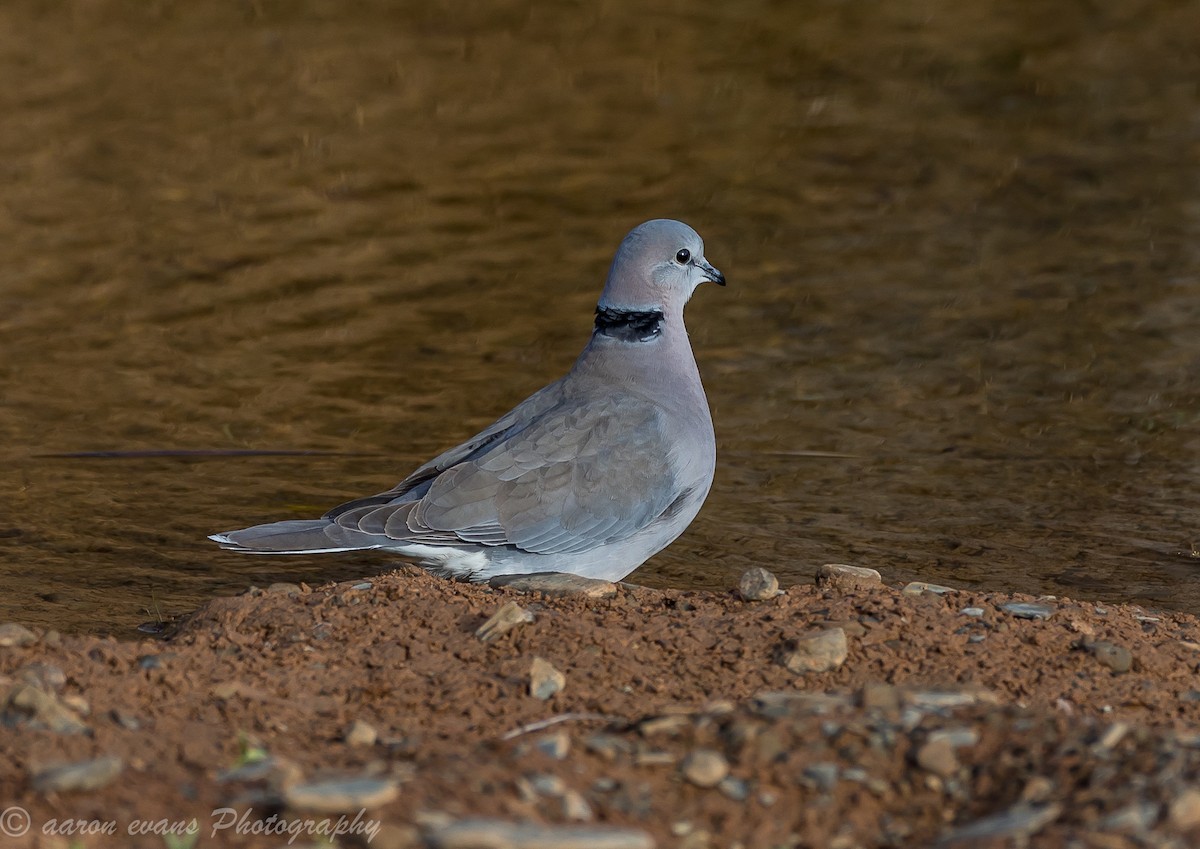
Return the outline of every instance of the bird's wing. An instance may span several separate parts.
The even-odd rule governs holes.
[[[562,400],[535,415],[503,419],[471,441],[429,463],[394,490],[385,503],[366,498],[330,515],[338,525],[403,541],[438,544],[469,542],[485,545],[510,545],[531,553],[575,553],[630,536],[666,512],[681,493],[672,467],[669,438],[661,409],[642,398],[624,393],[578,401]],[[420,499],[412,498],[413,478],[429,485]]]

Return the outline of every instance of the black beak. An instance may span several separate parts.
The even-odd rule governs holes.
[[[697,263],[699,268],[704,272],[706,279],[721,286],[725,286],[726,282],[725,275],[705,260],[702,260]]]

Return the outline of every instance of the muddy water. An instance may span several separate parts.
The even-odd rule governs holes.
[[[583,342],[611,251],[627,228],[648,217],[677,216],[697,226],[731,287],[699,291],[688,317],[717,422],[720,458],[714,494],[690,533],[635,575],[650,585],[725,587],[749,564],[766,564],[794,582],[829,560],[877,567],[890,577],[1200,609],[1200,332],[1200,6],[1167,2],[1043,6],[1021,2],[663,3],[525,4],[216,3],[12,1],[0,8],[0,619],[128,634],[133,624],[186,610],[210,595],[277,580],[348,579],[387,565],[386,557],[256,559],[216,551],[204,534],[257,521],[313,515],[346,498],[387,488],[425,458],[468,435],[569,366]],[[321,456],[61,459],[45,453],[183,449],[300,449]]]

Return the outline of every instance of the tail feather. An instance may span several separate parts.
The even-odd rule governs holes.
[[[255,526],[243,529],[210,535],[209,539],[218,543],[223,549],[253,554],[302,554],[329,553],[376,549],[381,547],[366,535],[347,530],[326,519],[283,521]]]

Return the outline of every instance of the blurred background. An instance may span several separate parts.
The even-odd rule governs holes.
[[[385,489],[567,369],[585,342],[610,257],[626,230],[649,217],[677,217],[695,226],[731,286],[702,288],[688,309],[689,326],[716,419],[720,466],[711,498],[690,532],[631,577],[650,586],[726,588],[750,565],[763,565],[794,584],[828,561],[878,568],[887,579],[1200,609],[1200,4],[1167,0],[1038,4],[1015,0],[899,0],[481,3],[320,0],[5,0],[0,18],[0,619],[132,636],[137,623],[185,612],[212,595],[277,581],[349,579],[391,567],[386,554],[265,560],[221,552],[204,535],[262,521],[313,516],[346,499]],[[203,450],[329,451],[309,456],[47,457],[54,453]]]

